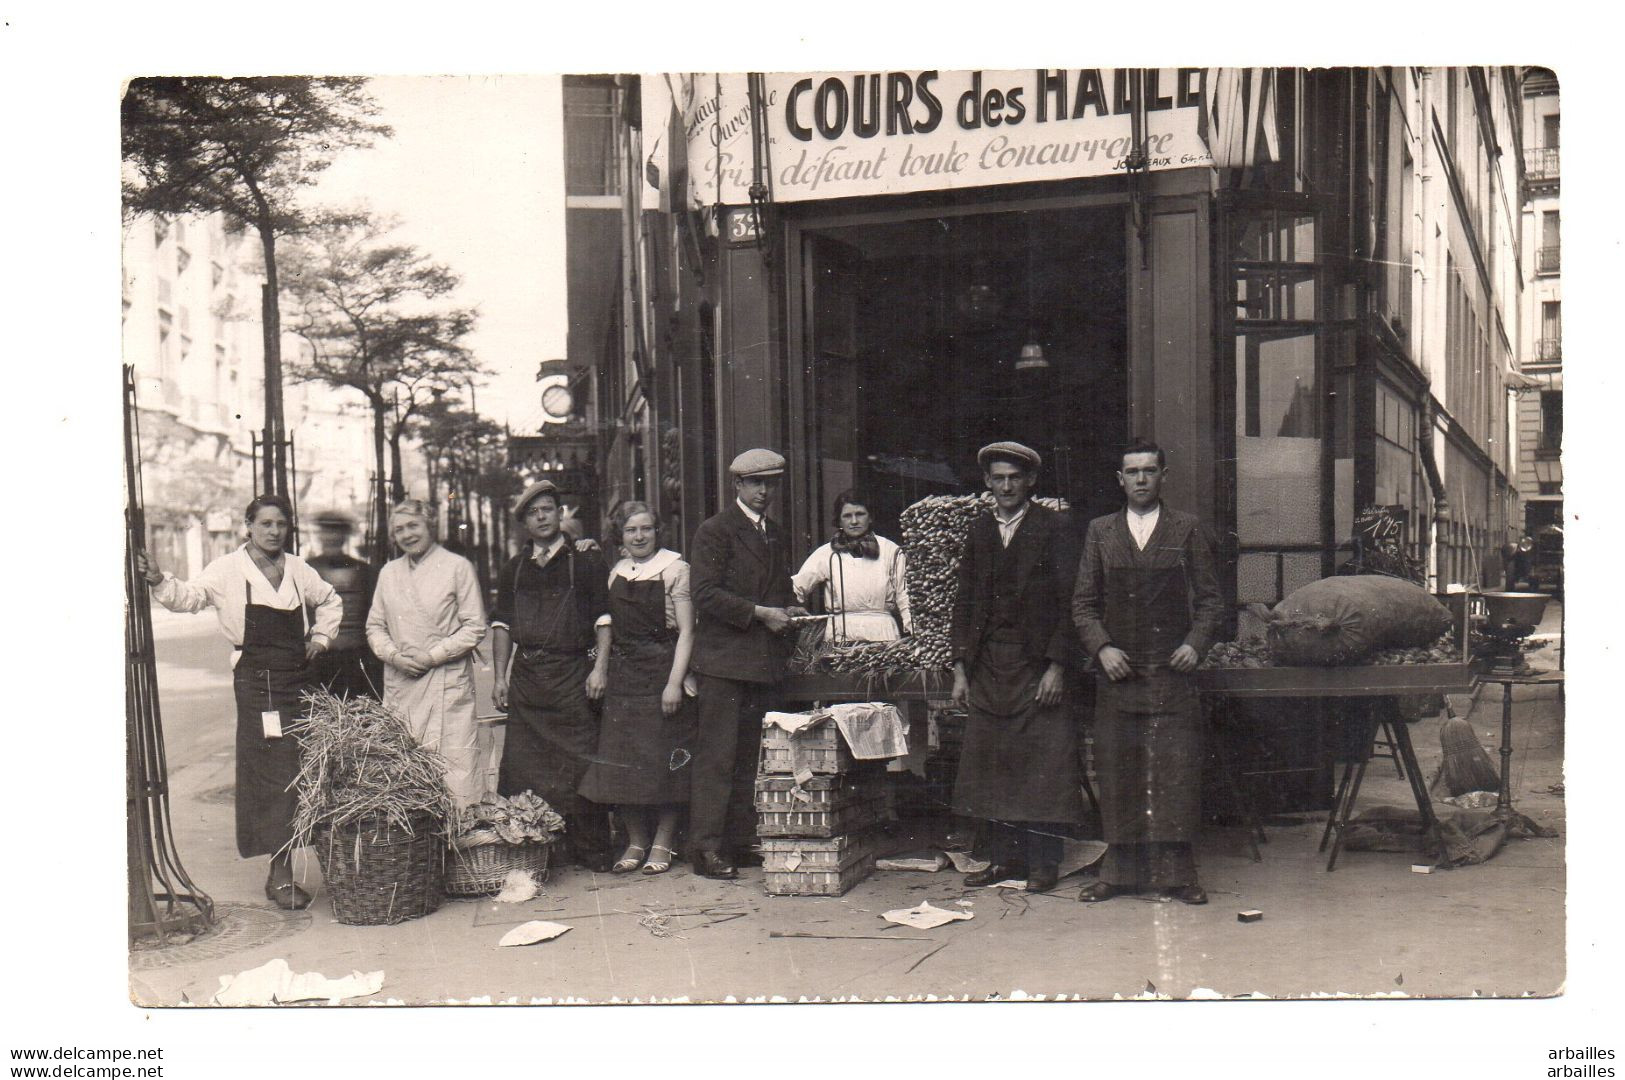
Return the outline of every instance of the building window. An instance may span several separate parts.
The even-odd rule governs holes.
[[[1536,360],[1542,362],[1560,362],[1562,358],[1561,339],[1561,301],[1548,301],[1541,304],[1541,313],[1540,336],[1537,342]]]
[[[1553,210],[1542,213],[1540,246],[1537,253],[1537,272],[1544,274],[1557,273],[1560,269],[1560,211]]]
[[[1545,454],[1554,455],[1560,451],[1562,440],[1562,391],[1543,391],[1540,398],[1541,412],[1541,423],[1538,449]]]
[[[1542,496],[1558,496],[1562,494],[1562,485],[1561,481],[1540,481],[1538,484],[1538,494]]]
[[[617,91],[612,81],[601,79],[583,79],[569,78],[563,87],[565,128],[566,196],[600,196],[621,194],[621,169],[616,144]]]

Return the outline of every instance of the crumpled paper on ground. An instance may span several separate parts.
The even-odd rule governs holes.
[[[976,859],[969,853],[964,851],[951,850],[944,852],[953,865],[955,870],[962,873],[977,873],[987,869],[991,865],[989,861]]]
[[[540,890],[532,871],[521,869],[513,869],[507,874],[504,880],[502,889],[494,898],[495,902],[510,903],[523,902],[534,898]]]
[[[347,998],[368,996],[380,992],[384,979],[384,971],[365,973],[356,971],[341,979],[332,979],[313,971],[295,975],[285,960],[279,958],[233,976],[220,976],[220,987],[211,1000],[213,1004],[225,1006],[260,1006],[322,999],[333,1005]]]
[[[914,908],[896,909],[883,913],[881,917],[886,921],[918,929],[930,929],[951,922],[973,919],[974,913],[949,911],[935,907],[928,902],[923,902]]]
[[[572,928],[559,923],[539,920],[533,920],[517,926],[504,935],[498,943],[499,947],[524,946],[555,939]]]
[[[903,854],[877,859],[874,868],[881,871],[912,871],[935,872],[942,870],[950,864],[948,857],[940,853],[933,852],[922,855]]]

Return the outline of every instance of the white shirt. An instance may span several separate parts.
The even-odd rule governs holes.
[[[224,636],[235,646],[242,646],[244,630],[244,608],[250,589],[254,604],[285,610],[301,610],[311,640],[326,647],[337,633],[344,608],[340,595],[297,555],[285,554],[283,579],[274,589],[244,545],[207,565],[195,581],[182,581],[166,571],[161,582],[152,588],[152,597],[171,611],[196,613],[213,606]],[[234,650],[230,663],[234,668],[241,654]],[[313,628],[309,607],[316,609]]]
[[[677,552],[663,548],[641,562],[630,557],[622,557],[610,571],[609,580],[612,587],[616,577],[622,577],[630,581],[662,580],[665,591],[665,625],[669,628],[677,628],[676,600],[690,600],[690,567]],[[600,617],[594,626],[611,625],[612,621],[608,614]]]
[[[896,543],[884,537],[875,535],[880,557],[876,559],[861,559],[848,554],[834,554],[831,543],[825,543],[810,555],[792,581],[798,601],[805,603],[821,589],[825,598],[826,611],[846,615],[829,623],[833,636],[862,640],[887,641],[898,638],[898,627],[889,610],[896,607],[905,629],[913,630],[906,581],[906,555]]]
[[[1000,532],[1001,546],[1007,548],[1017,531],[1031,505],[1030,499],[1014,515],[1007,519],[995,507],[994,516]]]
[[[740,509],[751,523],[760,530],[765,532],[764,515],[754,511],[740,500],[736,498],[736,503]]]
[[[532,546],[532,558],[538,567],[545,567],[558,553],[568,540],[562,530],[545,549],[533,541]]]
[[[1149,512],[1141,513],[1130,507],[1125,511],[1130,532],[1138,548],[1144,550],[1160,519],[1160,501]]]

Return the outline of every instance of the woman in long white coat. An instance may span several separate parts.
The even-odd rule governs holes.
[[[871,515],[863,497],[848,489],[836,497],[834,513],[835,534],[831,541],[819,547],[810,555],[792,581],[798,601],[805,603],[822,594],[825,612],[833,616],[827,633],[831,638],[889,642],[912,630],[906,580],[906,555],[896,543],[873,532]]]
[[[368,645],[385,665],[383,700],[403,717],[417,741],[442,755],[448,763],[447,783],[459,807],[475,802],[485,793],[490,734],[476,720],[472,654],[488,631],[478,578],[471,562],[434,542],[432,514],[421,500],[407,500],[393,510],[390,535],[403,554],[381,569],[366,625]]]

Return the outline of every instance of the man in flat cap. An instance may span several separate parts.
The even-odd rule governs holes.
[[[1044,892],[1056,885],[1063,838],[1083,820],[1076,726],[1064,700],[1069,669],[1077,659],[1075,637],[1066,619],[1077,565],[1077,544],[1067,517],[1031,501],[1042,460],[1037,452],[1016,442],[997,442],[977,454],[995,507],[972,524],[959,569],[958,589],[952,618],[953,702],[969,713],[953,798],[955,812],[989,822],[991,866],[964,879],[967,886],[985,886],[1009,878],[1025,878],[1027,891]]]
[[[699,719],[692,759],[689,844],[694,871],[708,877],[733,879],[739,848],[753,834],[751,796],[763,714],[776,706],[775,691],[784,674],[794,639],[787,633],[792,616],[806,613],[794,603],[790,560],[784,528],[766,516],[781,486],[786,459],[772,450],[756,449],[739,454],[730,465],[735,497],[725,509],[701,523],[693,538],[691,591],[698,618],[691,667],[697,673]]]
[[[552,481],[542,480],[527,486],[514,505],[514,516],[527,532],[527,543],[502,569],[491,622],[495,670],[494,703],[510,713],[497,787],[504,796],[532,790],[566,818],[565,839],[578,865],[602,873],[612,864],[607,810],[580,797],[576,791],[592,756],[596,753],[600,724],[592,704],[602,698],[606,687],[610,644],[608,574],[597,546],[570,543],[562,533],[560,497]],[[595,661],[587,654],[596,647]]]
[[[318,531],[319,554],[308,558],[306,563],[338,593],[344,605],[339,630],[326,651],[310,663],[316,680],[336,694],[354,696],[369,694],[376,697],[382,694],[382,665],[367,647],[365,627],[375,584],[372,568],[366,563],[348,554],[346,548],[354,529],[354,519],[338,509],[320,512],[315,519]]]
[[[1090,522],[1072,604],[1072,614],[1085,650],[1098,666],[1094,745],[1100,780],[1103,836],[1108,846],[1097,881],[1083,888],[1078,899],[1096,903],[1120,894],[1152,891],[1194,905],[1208,902],[1198,880],[1192,845],[1200,824],[1201,716],[1193,672],[1222,629],[1225,605],[1217,583],[1212,548],[1196,517],[1162,505],[1160,493],[1166,469],[1165,453],[1154,443],[1139,442],[1124,448],[1117,477],[1126,497],[1125,509]]]

